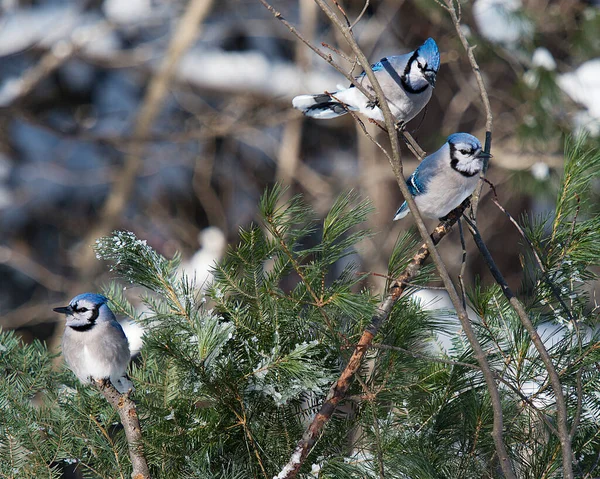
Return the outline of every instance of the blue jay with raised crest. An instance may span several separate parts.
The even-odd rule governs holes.
[[[85,293],[72,298],[68,306],[55,308],[52,310],[66,315],[66,326],[62,341],[62,353],[68,366],[75,374],[82,383],[90,383],[94,380],[109,380],[120,393],[125,393],[133,386],[125,374],[131,357],[127,338],[121,326],[107,304],[107,298],[99,294]]]
[[[402,125],[414,118],[430,100],[440,65],[440,57],[437,43],[429,37],[421,46],[412,52],[403,55],[386,57],[374,64],[372,68],[383,90],[396,123]],[[293,107],[301,111],[307,116],[319,119],[333,118],[346,114],[349,110],[356,111],[374,120],[383,121],[383,114],[376,102],[370,101],[356,86],[352,85],[350,87],[330,93],[297,96],[292,100]],[[368,78],[364,72],[355,80],[374,96],[374,91]]]
[[[477,138],[467,133],[457,133],[450,135],[442,147],[424,159],[406,181],[409,191],[413,196],[421,215],[428,218],[441,219],[447,215],[473,193],[479,180],[479,174],[483,167],[485,159],[491,156],[483,151],[481,144]],[[406,200],[395,213],[394,220],[402,219],[410,212]]]

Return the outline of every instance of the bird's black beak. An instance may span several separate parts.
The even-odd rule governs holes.
[[[53,311],[59,313],[65,314],[69,314],[72,313],[73,310],[71,306],[69,305],[70,306],[53,308]]]
[[[482,151],[476,156],[479,158],[484,159],[488,159],[493,157],[491,154],[484,151]]]
[[[436,73],[433,71],[425,71],[424,74],[426,81],[433,87],[431,88],[435,88],[436,80]]]

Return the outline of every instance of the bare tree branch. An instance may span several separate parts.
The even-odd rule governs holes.
[[[460,2],[457,1],[458,13],[454,5],[454,0],[444,0],[444,5],[440,1],[436,2],[448,11],[455,27],[456,32],[466,52],[479,89],[482,102],[486,116],[486,135],[484,149],[485,153],[490,153],[491,145],[492,127],[493,121],[491,108],[488,96],[479,66],[473,53],[475,47],[470,45],[461,26],[461,19]],[[478,206],[483,185],[483,181],[481,178],[477,187],[472,196],[472,209],[474,217],[476,217]],[[482,178],[484,177],[488,167],[489,159],[484,160],[484,167],[482,173]]]
[[[553,364],[549,354],[535,327],[532,323],[523,305],[510,288],[494,261],[475,223],[464,216],[477,246],[485,262],[493,276],[529,334],[534,345],[539,354],[548,374],[555,396],[557,412],[557,422],[558,436],[561,444],[563,468],[563,478],[573,479],[573,459],[570,430],[569,431],[567,408],[560,378]]]
[[[391,165],[402,193],[416,222],[420,234],[425,243],[452,302],[462,327],[473,349],[475,356],[481,367],[489,391],[494,413],[493,430],[492,434],[502,470],[507,479],[516,479],[503,439],[503,422],[502,407],[497,385],[495,379],[484,352],[470,323],[466,310],[462,304],[443,261],[438,253],[422,219],[414,200],[408,189],[403,174],[398,139],[393,118],[382,89],[368,61],[350,31],[323,0],[315,0],[334,25],[339,29],[357,57],[375,92],[384,117],[392,149],[392,155],[393,161]],[[489,142],[491,135],[486,135],[486,147],[489,148]]]
[[[133,400],[131,400],[128,393],[120,394],[110,382],[109,380],[103,380],[99,381],[95,381],[95,385],[117,412],[121,420],[127,440],[130,458],[133,470],[131,475],[132,479],[150,479],[150,475],[142,443],[142,436],[140,424],[136,406]]]

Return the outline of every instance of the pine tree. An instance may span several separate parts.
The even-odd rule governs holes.
[[[145,451],[154,478],[271,478],[279,471],[347,360],[380,299],[363,286],[365,276],[350,259],[361,240],[370,234],[362,225],[372,209],[353,192],[339,198],[322,222],[298,196],[281,205],[282,190],[278,185],[263,195],[260,206],[262,222],[240,231],[239,242],[214,269],[215,280],[206,297],[197,294],[193,279],[180,274],[178,255],[169,261],[129,231],[97,240],[96,251],[121,279],[103,288],[114,311],[141,323],[146,330],[141,356],[130,367],[142,427]],[[425,312],[405,294],[379,332],[342,406],[333,416],[300,472],[305,477],[334,478],[359,477],[466,478],[499,477],[499,468],[491,435],[492,415],[486,386],[468,342],[460,335],[454,337],[452,349],[441,356],[432,346],[437,334],[448,330],[452,323]],[[598,465],[600,397],[597,364],[600,360],[598,314],[588,290],[598,258],[600,224],[591,201],[591,181],[600,171],[600,155],[579,141],[567,146],[566,166],[554,217],[524,218],[526,237],[542,262],[543,271],[531,257],[524,258],[527,313],[542,333],[563,385],[573,437],[575,476],[591,478]],[[6,478],[59,477],[65,467],[75,467],[84,477],[123,478],[131,472],[126,441],[116,413],[95,389],[81,385],[67,369],[52,370],[52,357],[41,342],[23,345],[11,331],[0,333],[3,373],[0,377],[0,474]],[[475,326],[500,386],[505,424],[505,440],[519,478],[561,477],[560,443],[556,433],[554,394],[533,343],[498,286],[477,285],[467,296],[476,315]],[[399,238],[388,272],[393,277],[406,266],[418,243],[409,233]],[[144,286],[140,299],[152,313],[142,315],[125,299],[123,283]],[[432,279],[427,267],[417,278],[420,283]]]

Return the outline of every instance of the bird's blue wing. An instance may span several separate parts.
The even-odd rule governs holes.
[[[420,168],[423,164],[422,162],[417,169],[413,172],[406,181],[407,187],[410,193],[414,197],[419,196],[425,192],[428,181],[427,176],[423,176],[420,172]],[[402,218],[408,213],[408,204],[405,200],[395,214],[394,219],[395,220]],[[427,163],[425,166],[427,170]]]
[[[406,182],[408,189],[412,196],[417,196],[422,194],[426,191],[429,180],[428,173],[428,168],[421,168],[422,164],[410,175]]]
[[[371,66],[372,70],[375,72],[379,71],[385,68],[382,62],[387,61],[387,58],[382,58],[381,60]],[[364,76],[364,71],[363,74]]]
[[[422,161],[411,175],[406,180],[407,187],[411,195],[414,197],[425,194],[427,191],[428,185],[432,177],[435,176],[438,171],[440,159],[440,150],[427,157]],[[398,210],[395,215],[394,220],[402,218],[408,214],[408,203],[405,201]]]
[[[387,57],[383,57],[380,61],[371,65],[371,69],[376,73],[377,72],[385,69],[383,62],[387,61]],[[361,74],[356,77],[356,79],[361,79],[365,77],[366,73],[363,71]],[[351,88],[355,85],[351,84],[350,86]]]

